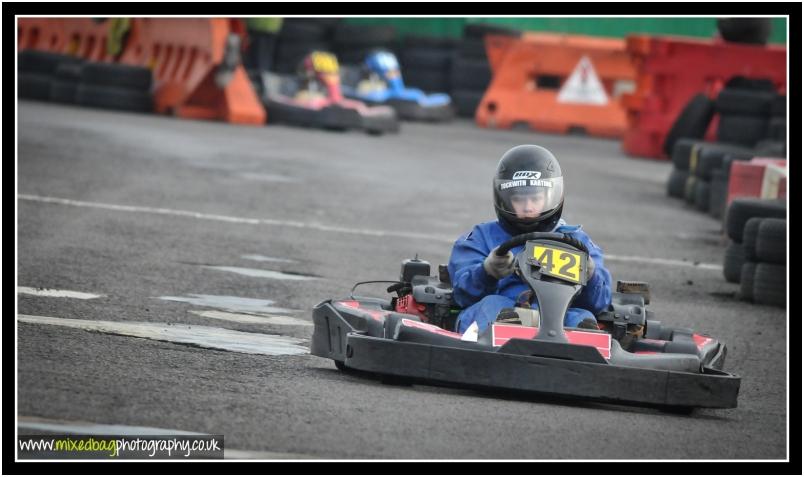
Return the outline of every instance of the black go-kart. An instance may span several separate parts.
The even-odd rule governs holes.
[[[497,253],[503,255],[516,246],[526,245],[515,259],[515,272],[530,286],[539,305],[538,313],[522,309],[506,310],[482,333],[473,325],[463,334],[452,331],[460,309],[454,302],[447,267],[440,265],[437,277],[430,276],[430,264],[420,260],[404,260],[400,280],[387,289],[397,295],[389,299],[360,297],[323,301],[313,309],[314,331],[311,346],[312,355],[332,359],[341,371],[357,370],[380,375],[385,379],[541,393],[558,396],[651,407],[684,414],[696,408],[736,408],[741,377],[722,371],[727,347],[711,337],[687,329],[664,326],[645,308],[651,299],[647,283],[619,281],[608,309],[597,316],[600,330],[563,327],[565,313],[586,282],[587,249],[571,236],[558,233],[532,233],[515,236],[500,246]]]

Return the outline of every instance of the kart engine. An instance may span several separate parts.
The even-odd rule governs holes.
[[[400,283],[388,288],[389,292],[397,292],[398,297],[393,298],[393,306],[396,312],[411,314],[417,316],[423,321],[448,330],[453,330],[460,309],[453,300],[453,291],[446,265],[439,265],[438,277],[430,277],[430,263],[414,257],[403,261],[401,266]]]

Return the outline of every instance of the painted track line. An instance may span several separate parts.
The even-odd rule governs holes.
[[[91,299],[103,297],[105,295],[99,295],[88,293],[65,290],[52,289],[46,288],[38,288],[19,286],[17,288],[17,293],[39,296],[52,297],[57,297],[81,299]]]
[[[126,212],[135,212],[186,217],[206,220],[255,225],[268,225],[289,227],[331,232],[380,237],[396,237],[431,240],[453,243],[456,238],[429,234],[414,233],[405,231],[389,231],[333,226],[317,223],[310,223],[286,220],[250,218],[212,214],[184,210],[121,205],[82,201],[51,197],[47,197],[24,194],[19,194],[17,199],[38,202]]]
[[[333,226],[317,223],[270,219],[261,219],[221,215],[174,209],[123,205],[71,200],[62,198],[48,197],[25,194],[18,194],[18,199],[37,202],[128,212],[135,212],[186,217],[206,220],[255,225],[281,226],[329,232],[378,237],[396,237],[434,241],[453,244],[457,237],[401,231],[391,231]],[[678,260],[642,257],[634,257],[607,255],[606,260],[642,263],[657,265],[681,267],[689,267],[713,270],[722,270],[722,266],[715,264],[688,262]]]

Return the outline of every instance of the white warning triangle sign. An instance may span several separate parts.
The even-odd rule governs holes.
[[[607,104],[609,100],[604,88],[595,71],[592,63],[587,56],[583,56],[568,79],[562,87],[556,100],[560,103],[575,103],[601,105]]]

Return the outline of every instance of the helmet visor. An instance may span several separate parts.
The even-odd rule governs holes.
[[[563,177],[543,178],[522,178],[516,177],[512,179],[494,179],[495,194],[498,199],[497,208],[520,219],[537,219],[549,214],[562,204],[563,198]]]

